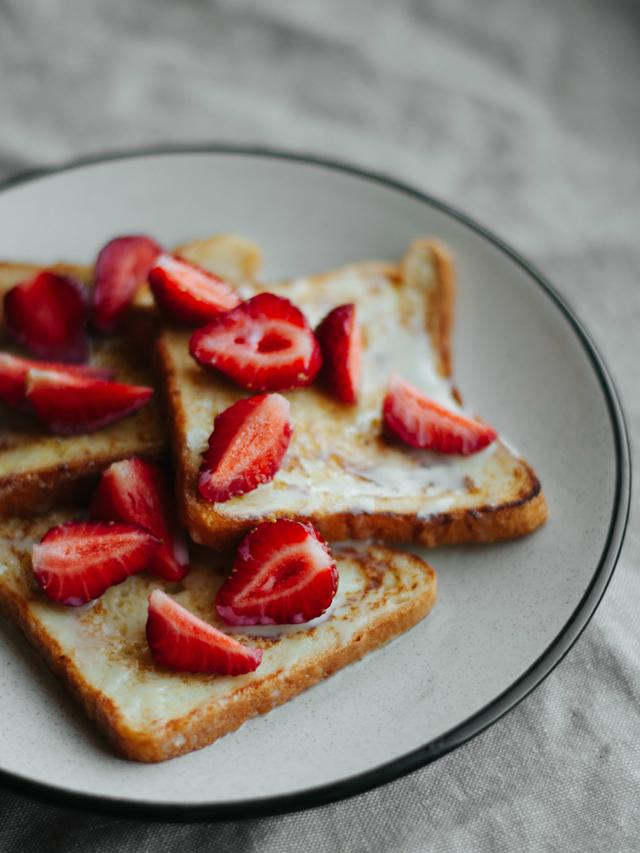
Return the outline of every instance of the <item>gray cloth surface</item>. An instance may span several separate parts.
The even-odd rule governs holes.
[[[640,6],[630,0],[541,0],[397,0],[393,2],[276,0],[138,0],[0,0],[0,175],[110,149],[163,143],[224,141],[267,144],[332,156],[396,175],[466,210],[529,256],[570,300],[603,352],[622,393],[632,438],[640,426],[637,341],[640,319]],[[195,825],[154,824],[87,815],[43,805],[9,792],[0,792],[0,850],[5,851],[51,850],[142,851],[176,850],[347,851],[623,851],[640,849],[640,618],[638,507],[636,499],[622,559],[602,605],[577,645],[537,691],[483,735],[431,766],[373,792],[316,810],[259,820]]]

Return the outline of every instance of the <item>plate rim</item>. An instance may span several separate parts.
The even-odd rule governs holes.
[[[80,793],[61,786],[40,781],[0,768],[0,786],[60,807],[159,821],[208,821],[266,816],[313,808],[360,794],[393,781],[435,761],[468,741],[495,723],[524,699],[554,670],[578,639],[598,607],[614,572],[624,540],[630,511],[631,471],[629,438],[619,394],[603,358],[572,307],[537,268],[490,230],[453,206],[391,175],[342,161],[313,154],[266,146],[209,143],[148,146],[116,150],[70,160],[60,165],[36,168],[12,175],[0,182],[0,192],[52,175],[119,160],[171,155],[204,154],[242,156],[281,160],[317,166],[335,172],[345,173],[392,189],[440,211],[462,224],[489,242],[510,258],[551,300],[565,317],[589,359],[605,399],[614,443],[615,467],[614,500],[605,543],[590,582],[567,622],[537,660],[507,688],[477,712],[442,735],[420,747],[379,766],[341,780],[287,794],[227,803],[159,803]]]

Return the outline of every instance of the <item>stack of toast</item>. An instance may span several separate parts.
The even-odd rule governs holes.
[[[160,761],[203,747],[367,654],[420,621],[436,602],[436,579],[431,565],[402,546],[491,541],[530,533],[546,520],[546,502],[533,468],[498,437],[476,452],[452,453],[408,445],[385,433],[383,413],[391,375],[400,375],[454,417],[468,418],[452,378],[450,346],[455,298],[453,261],[445,246],[432,239],[416,239],[399,261],[358,263],[321,274],[279,282],[261,283],[261,251],[252,242],[234,235],[219,235],[173,248],[174,256],[225,281],[239,305],[266,291],[294,304],[313,329],[338,305],[355,305],[361,341],[357,402],[348,404],[336,398],[320,380],[282,391],[293,428],[277,471],[253,487],[216,502],[204,497],[200,485],[203,461],[217,417],[254,393],[220,371],[206,369],[193,357],[192,332],[158,309],[146,282],[136,290],[119,333],[92,341],[90,363],[116,370],[118,381],[153,386],[157,392],[149,405],[103,428],[85,434],[51,435],[30,414],[3,407],[0,446],[0,604],[71,689],[120,755],[142,761]],[[34,577],[33,548],[52,527],[86,518],[90,495],[104,469],[132,457],[163,461],[171,475],[179,520],[189,536],[189,571],[179,579],[163,579],[142,571],[131,576],[79,607],[53,601]],[[213,603],[248,535],[262,525],[285,519],[309,525],[329,544],[338,576],[336,597],[319,618],[282,624],[237,624],[231,629]],[[145,634],[149,597],[158,588],[205,623],[262,652],[258,668],[241,674],[176,671],[157,662]],[[0,264],[0,296],[39,271],[29,264]],[[49,268],[94,286],[95,269],[58,264]],[[20,352],[5,338],[2,351]]]

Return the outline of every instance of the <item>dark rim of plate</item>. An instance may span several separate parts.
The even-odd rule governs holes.
[[[383,185],[441,211],[488,240],[528,274],[530,279],[557,305],[580,342],[597,376],[609,413],[615,449],[616,477],[614,500],[606,541],[590,583],[573,613],[559,634],[533,665],[507,689],[479,711],[440,737],[411,752],[366,772],[326,785],[289,794],[233,803],[160,803],[123,800],[80,793],[34,780],[0,769],[0,783],[8,788],[62,807],[161,821],[196,821],[246,818],[284,813],[328,804],[381,786],[432,762],[460,746],[493,724],[534,690],[559,663],[576,641],[592,617],[611,579],[622,545],[629,515],[631,484],[630,451],[624,417],[616,389],[601,356],[572,309],[547,280],[524,258],[487,229],[449,205],[392,177],[321,157],[260,147],[210,144],[148,148],[110,153],[79,159],[58,167],[38,169],[16,175],[0,183],[0,192],[45,176],[120,159],[165,155],[213,154],[277,159],[306,164],[348,174]]]

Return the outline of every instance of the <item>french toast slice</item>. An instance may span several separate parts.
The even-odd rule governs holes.
[[[0,516],[33,515],[67,502],[84,498],[96,480],[97,474],[113,462],[135,455],[157,458],[166,452],[168,443],[159,400],[153,402],[131,416],[95,433],[70,437],[48,435],[33,419],[0,405]],[[152,340],[157,330],[153,301],[148,287],[142,286],[126,319],[123,335],[92,341],[91,363],[113,368],[119,381],[140,385],[155,385],[155,378],[148,358]],[[254,279],[261,266],[260,250],[244,239],[231,235],[217,235],[211,238],[190,242],[188,249],[190,257],[196,264],[202,256],[216,273],[237,281]],[[5,293],[13,286],[33,276],[44,268],[34,264],[0,262],[0,316]],[[46,267],[92,286],[94,275],[93,267],[59,263]],[[10,351],[14,348],[3,339],[1,348]]]
[[[167,446],[166,432],[162,423],[160,401],[153,401],[136,413],[97,432],[84,435],[65,437],[50,435],[33,418],[0,406],[0,516],[36,514],[60,503],[83,496],[94,482],[99,472],[113,462],[135,454],[155,458],[164,454]],[[139,385],[155,385],[151,363],[132,344],[133,336],[122,335],[92,342],[91,364],[113,368],[118,381]],[[36,274],[42,267],[20,263],[0,263],[0,306],[6,292],[16,284]],[[93,268],[64,264],[47,267],[91,285],[93,277]],[[11,350],[12,346],[2,339],[2,350]]]
[[[145,638],[148,595],[160,586],[193,613],[221,628],[213,604],[215,593],[230,566],[218,553],[197,549],[188,576],[178,584],[168,584],[146,575],[137,575],[108,590],[100,599],[82,607],[67,607],[48,601],[35,583],[31,568],[31,547],[50,527],[74,517],[68,511],[30,520],[8,519],[0,521],[0,604],[57,674],[61,676],[121,756],[147,762],[162,761],[207,745],[236,728],[251,717],[270,710],[410,628],[431,610],[437,593],[434,571],[419,557],[381,547],[334,549],[340,577],[336,598],[325,620],[278,630],[275,625],[261,628],[262,637],[234,631],[234,637],[264,650],[264,658],[256,671],[242,676],[210,676],[175,673],[154,665]]]
[[[335,401],[317,385],[284,393],[290,402],[293,439],[275,479],[251,492],[222,503],[211,504],[200,497],[196,488],[201,457],[212,429],[214,416],[247,394],[212,372],[203,370],[189,355],[189,331],[167,328],[159,336],[157,346],[159,368],[163,378],[172,432],[178,499],[184,524],[196,542],[225,548],[262,520],[282,516],[311,520],[328,540],[378,538],[433,546],[446,543],[490,541],[527,534],[546,519],[546,502],[534,470],[501,440],[471,457],[447,456],[388,442],[381,434],[381,407],[390,374],[395,372],[447,408],[460,410],[460,396],[451,382],[450,340],[454,305],[454,266],[446,247],[432,239],[418,239],[409,248],[400,263],[365,262],[327,273],[278,283],[243,285],[239,292],[244,298],[264,289],[292,300],[315,326],[334,306],[354,302],[363,337],[361,389],[356,407]],[[201,242],[192,256],[188,245],[180,249],[183,256],[215,271]]]

